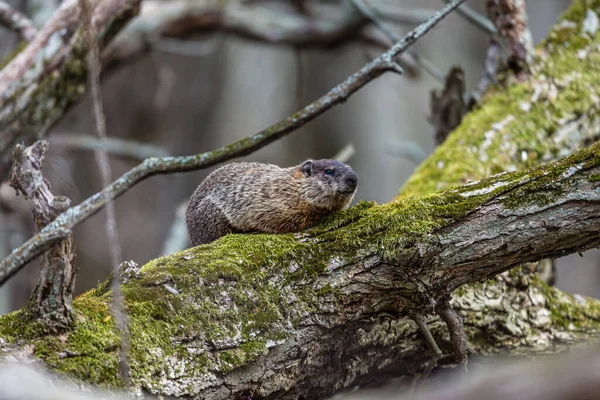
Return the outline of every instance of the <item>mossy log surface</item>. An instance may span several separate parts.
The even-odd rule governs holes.
[[[382,206],[366,202],[330,218],[315,229],[296,235],[229,235],[213,243],[155,260],[140,269],[130,267],[123,271],[123,293],[130,318],[132,385],[154,393],[219,398],[247,396],[274,398],[319,397],[347,385],[363,375],[398,362],[415,365],[427,358],[412,325],[393,319],[416,312],[429,314],[433,303],[458,289],[458,304],[476,308],[478,300],[460,292],[461,285],[484,281],[524,262],[583,250],[599,244],[600,204],[600,142],[561,161],[521,172],[507,173],[438,194],[403,199]],[[119,386],[117,367],[119,339],[110,316],[108,284],[104,284],[74,301],[76,320],[73,330],[63,336],[43,335],[24,310],[0,318],[0,336],[7,343],[29,343],[46,364],[90,382]],[[526,313],[533,313],[535,325],[519,326],[519,321],[504,321],[516,343],[523,337],[533,349],[544,349],[557,338],[561,340],[591,335],[598,326],[599,305],[591,300],[575,300],[540,284],[527,292],[515,292]],[[491,322],[497,309],[471,310],[490,331],[472,336],[477,352],[498,348]],[[501,311],[506,294],[490,291]],[[521,283],[525,288],[535,277],[522,276]],[[478,293],[486,295],[486,282]],[[515,345],[505,338],[504,346]]]
[[[510,268],[546,257],[556,257],[598,245],[600,209],[600,143],[556,163],[540,167],[532,166],[570,153],[600,133],[597,114],[600,73],[600,37],[584,23],[591,13],[600,13],[600,1],[576,1],[539,50],[531,81],[494,89],[403,188],[402,198],[384,206],[366,202],[330,218],[318,227],[298,235],[230,235],[212,243],[152,261],[140,269],[130,267],[123,270],[126,307],[130,317],[132,386],[149,392],[203,398],[253,397],[258,398],[313,398],[326,395],[390,368],[397,373],[418,373],[428,353],[415,324],[407,318],[413,313],[431,314],[432,302],[452,294],[452,304],[464,318],[465,328],[474,354],[552,352],[557,344],[595,337],[600,321],[599,301],[565,294],[549,286],[525,268]],[[110,312],[110,286],[106,283],[74,300],[76,319],[72,331],[60,336],[46,335],[24,310],[0,317],[0,351],[11,352],[33,344],[34,354],[47,365],[70,376],[113,387],[121,386],[118,371],[118,337]],[[443,350],[449,352],[446,328],[435,317],[428,322]],[[494,173],[529,168],[524,171],[505,173],[457,188],[449,188]]]

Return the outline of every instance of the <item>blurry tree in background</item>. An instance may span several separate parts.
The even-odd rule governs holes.
[[[23,141],[30,145],[39,134],[49,141],[49,151],[44,162],[44,176],[51,185],[52,193],[64,195],[77,205],[103,188],[100,171],[90,155],[100,147],[108,153],[114,179],[149,157],[202,153],[235,142],[293,114],[364,66],[443,5],[441,1],[351,0],[347,1],[261,0],[217,1],[143,0],[137,17],[126,7],[127,1],[113,1],[123,18],[113,21],[109,10],[102,15],[114,25],[101,31],[102,97],[109,139],[105,144],[96,139],[89,95],[79,102],[76,95],[55,108],[65,110],[54,117],[32,112],[28,119],[46,121],[37,125],[6,117],[0,127],[0,260],[37,232],[28,204],[8,185],[9,156],[16,143]],[[397,59],[405,74],[385,74],[365,86],[343,104],[302,126],[297,131],[249,155],[246,159],[289,166],[308,158],[330,158],[351,143],[354,153],[349,161],[361,179],[356,201],[371,200],[384,204],[392,200],[419,164],[441,143],[485,92],[480,87],[491,57],[498,56],[506,61],[500,68],[500,85],[509,73],[519,80],[527,80],[528,49],[515,49],[506,35],[494,46],[498,37],[488,31],[501,27],[501,22],[481,18],[503,4],[513,1],[468,1],[469,10],[454,13]],[[141,264],[188,246],[180,227],[182,206],[209,169],[182,174],[159,175],[135,185],[114,203],[123,259]],[[0,0],[0,14],[6,6],[0,25],[9,25],[13,28],[0,30],[0,67],[5,67],[34,47],[35,39],[61,3],[57,0]],[[76,293],[82,293],[104,281],[113,268],[104,228],[106,213],[104,209],[73,229],[77,274]],[[599,254],[594,250],[557,259],[556,287],[568,292],[600,297]],[[25,306],[39,279],[39,261],[33,261],[0,288],[0,314]],[[546,37],[560,14],[573,3],[569,0],[527,0],[528,28],[536,45]],[[85,83],[73,68],[73,75],[64,82],[70,92],[85,92]],[[80,51],[85,47],[71,37],[76,34],[67,24],[62,35],[63,43],[76,43],[66,51]],[[24,20],[8,20],[11,12],[23,12]],[[47,53],[54,51],[49,43],[41,43]],[[464,17],[469,13],[480,19],[478,23]],[[0,103],[5,88],[0,81]],[[42,68],[54,68],[51,62]]]

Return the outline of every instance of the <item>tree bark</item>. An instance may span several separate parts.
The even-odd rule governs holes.
[[[586,14],[600,12],[600,7],[577,1],[540,50],[530,81],[494,89],[419,169],[403,189],[401,199],[386,205],[360,204],[307,232],[295,235],[229,235],[215,243],[187,250],[123,272],[125,303],[130,316],[131,346],[131,384],[147,392],[202,398],[311,398],[323,396],[383,373],[412,374],[421,370],[429,355],[416,324],[409,319],[414,313],[430,315],[435,304],[453,296],[451,303],[462,317],[470,346],[476,355],[507,351],[516,354],[558,351],[555,345],[594,338],[600,322],[600,301],[568,295],[548,286],[520,264],[597,247],[600,212],[600,143],[551,165],[523,169],[573,152],[581,143],[597,137],[600,129],[596,116],[597,59],[600,55],[597,36],[584,30]],[[6,353],[32,343],[36,356],[48,366],[89,382],[119,387],[117,349],[120,341],[110,315],[110,285],[105,283],[73,301],[77,318],[73,330],[61,337],[39,334],[23,310],[0,318],[0,349]],[[427,322],[444,353],[452,352],[446,328],[437,317]],[[427,193],[516,168],[524,171],[502,174],[438,194]]]

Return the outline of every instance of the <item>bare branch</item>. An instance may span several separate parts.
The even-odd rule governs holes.
[[[335,106],[345,101],[354,93],[371,81],[397,65],[393,59],[426,33],[465,0],[456,0],[436,13],[433,18],[418,26],[382,55],[366,65],[322,97],[291,116],[258,133],[227,146],[222,147],[214,151],[190,156],[155,158],[148,159],[119,178],[100,192],[59,216],[55,222],[44,229],[43,233],[59,228],[70,229],[97,212],[109,201],[116,198],[140,181],[154,175],[190,171],[209,167],[224,161],[249,154],[286,135]],[[37,250],[44,247],[44,237],[33,237],[12,254],[0,263],[0,285],[4,284],[8,278],[18,271],[24,264],[39,254]]]
[[[500,53],[501,51],[499,42],[495,39],[490,39],[490,43],[486,54],[486,58],[484,64],[484,71],[478,83],[476,90],[471,94],[467,105],[470,110],[474,105],[479,103],[482,97],[486,92],[491,84],[495,82],[497,75],[500,59]]]
[[[350,0],[352,5],[368,19],[381,30],[392,43],[398,42],[401,38],[401,37],[381,19],[373,9],[362,0]],[[443,75],[434,63],[426,59],[415,52],[409,50],[407,53],[414,61],[417,64],[433,77],[439,80],[443,80]]]
[[[463,4],[457,9],[457,13],[471,23],[484,32],[489,34],[493,36],[497,34],[497,30],[492,21],[467,5]],[[443,0],[446,4],[450,2],[450,0]]]
[[[463,323],[461,318],[455,310],[451,306],[448,299],[443,299],[436,304],[435,309],[436,312],[447,325],[450,337],[450,341],[453,347],[453,352],[457,362],[461,363],[465,369],[468,361],[468,354],[470,351],[466,339]]]
[[[37,30],[31,21],[23,14],[3,1],[0,1],[0,25],[6,26],[9,29],[15,31],[24,41],[31,42],[37,33]]]
[[[400,36],[382,20],[373,9],[362,0],[350,0],[350,3],[361,13],[382,31],[392,42],[396,42],[400,40]]]
[[[67,147],[75,149],[93,151],[100,149],[109,153],[114,156],[129,159],[141,161],[147,158],[168,156],[168,152],[164,148],[140,142],[118,138],[108,138],[101,140],[89,135],[74,133],[53,133],[49,138],[49,142],[53,145]]]
[[[432,357],[439,357],[443,354],[436,342],[427,326],[427,324],[423,315],[417,313],[412,316],[413,321],[414,320],[423,336],[432,354]]]
[[[139,57],[155,45],[158,37],[181,37],[193,31],[206,30],[216,30],[271,43],[284,43],[298,46],[327,45],[352,38],[367,21],[351,7],[337,7],[334,11],[326,9],[312,15],[307,15],[277,11],[267,6],[223,2],[216,0],[173,0],[168,2],[148,0],[143,2],[139,17],[135,19],[127,27],[103,53],[102,58],[106,69],[119,64]]]

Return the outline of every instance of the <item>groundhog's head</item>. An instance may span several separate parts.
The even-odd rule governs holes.
[[[350,166],[335,160],[325,159],[319,160],[308,160],[301,164],[300,169],[305,178],[302,185],[305,197],[311,204],[334,211],[344,209],[351,201],[356,191],[358,184],[358,179],[357,175]]]

